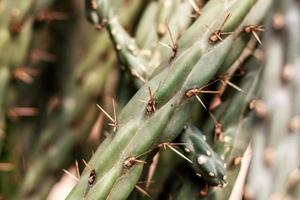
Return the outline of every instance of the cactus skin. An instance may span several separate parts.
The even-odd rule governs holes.
[[[231,196],[232,190],[241,166],[237,161],[235,164],[235,159],[242,158],[252,138],[251,132],[247,129],[252,115],[253,114],[248,112],[248,108],[249,104],[253,99],[256,95],[256,92],[259,85],[259,78],[261,75],[262,65],[256,58],[252,57],[244,64],[246,69],[247,73],[240,83],[240,87],[246,92],[246,95],[240,92],[238,92],[233,96],[231,101],[225,107],[226,112],[219,119],[222,125],[222,140],[218,140],[214,143],[213,148],[224,160],[227,166],[226,171],[227,178],[228,184],[221,192],[219,189],[216,195],[218,199],[227,199]]]
[[[181,53],[171,63],[167,62],[162,62],[161,67],[162,71],[155,76],[149,83],[150,88],[158,88],[154,94],[154,98],[157,103],[156,111],[153,113],[149,113],[145,110],[147,106],[147,102],[141,102],[141,100],[149,99],[147,86],[143,86],[123,109],[118,117],[118,131],[108,148],[100,155],[96,155],[99,164],[94,166],[97,176],[95,184],[92,188],[88,188],[87,181],[88,174],[84,174],[79,182],[67,198],[72,199],[78,198],[79,194],[81,199],[85,196],[89,199],[101,199],[108,195],[112,195],[108,191],[114,191],[115,182],[124,172],[122,165],[127,159],[133,156],[138,156],[146,152],[159,142],[159,137],[169,122],[171,115],[175,114],[175,109],[180,109],[181,105],[185,105],[185,101],[192,105],[196,102],[185,97],[186,90],[196,87],[200,87],[208,83],[209,80],[214,77],[225,57],[233,42],[233,37],[229,36],[218,44],[212,47],[207,41],[202,40],[208,38],[211,34],[208,29],[197,39],[194,38],[195,44]],[[218,20],[210,26],[213,28],[218,27],[224,20],[225,15],[218,15]],[[182,127],[178,126],[178,130],[174,130],[173,134],[169,139],[173,139],[179,134]],[[124,193],[123,199],[126,199],[127,190],[132,190],[132,187],[117,192]],[[165,79],[170,69],[172,70],[172,77]],[[246,7],[248,11],[252,4]],[[172,65],[166,68],[162,65]],[[98,189],[101,184],[101,191]],[[232,23],[237,23],[233,19]],[[210,65],[209,69],[205,66]],[[232,26],[233,29],[237,24]],[[240,13],[244,13],[243,9]]]
[[[183,193],[192,199],[200,196],[204,199],[227,199],[230,197],[235,180],[240,168],[239,164],[235,166],[231,164],[234,159],[242,156],[251,138],[251,134],[248,129],[249,121],[249,112],[245,112],[250,101],[255,93],[261,72],[261,63],[257,62],[255,58],[250,58],[245,64],[245,69],[248,73],[242,79],[242,81],[239,85],[243,90],[247,92],[247,95],[237,91],[225,102],[223,103],[227,111],[225,115],[220,115],[220,122],[223,123],[225,119],[231,118],[233,123],[224,123],[227,125],[223,127],[223,137],[225,140],[215,142],[210,149],[214,148],[213,152],[217,151],[219,155],[217,156],[220,160],[220,156],[225,160],[220,163],[225,162],[227,167],[223,169],[224,173],[226,172],[226,180],[228,183],[225,188],[207,187],[209,188],[201,188],[198,183],[193,183],[193,181],[186,177],[189,180],[186,180],[183,186],[181,186],[179,194],[175,193],[175,197],[180,194]],[[206,136],[197,130],[193,132],[197,138],[202,138]],[[214,128],[211,128],[210,134],[214,134]],[[190,191],[193,194],[187,194],[186,190]],[[181,138],[187,137],[186,135],[182,134]],[[204,146],[208,145],[207,141],[202,141],[206,144]],[[187,130],[196,129],[188,127]],[[195,139],[188,141],[194,143]],[[186,142],[186,140],[181,140],[181,142]],[[187,153],[187,157],[192,155]],[[200,167],[197,165],[196,170]],[[233,138],[228,140],[228,137]],[[230,151],[225,150],[230,148]],[[227,101],[230,101],[229,105]],[[202,176],[204,180],[206,179]]]
[[[226,59],[218,71],[218,75],[223,75],[225,70],[231,70],[230,67],[235,65],[234,61],[239,59],[239,57],[243,50],[240,46],[244,47],[248,43],[249,39],[248,35],[243,34],[239,34],[235,40]],[[251,24],[260,24],[263,19],[266,13],[271,1],[258,1],[253,7],[252,9],[239,27],[241,31],[246,25]],[[190,105],[185,105],[179,110],[175,112],[183,114],[174,116],[176,118],[179,120],[174,119],[172,123],[168,126],[161,137],[161,141],[171,141],[175,137],[170,136],[178,126],[182,127],[186,124],[182,123],[180,119],[188,119],[192,116],[185,113],[193,113],[190,111],[195,108]],[[214,125],[211,120],[205,123],[204,133],[210,133],[211,129],[210,128]],[[207,138],[210,142],[213,141],[212,134],[206,134]],[[259,13],[259,15],[254,15],[255,13]],[[247,51],[249,50],[244,50]]]
[[[185,129],[184,133],[182,135],[181,142],[185,143],[184,150],[189,158],[193,163],[193,167],[196,173],[199,173],[209,185],[223,187],[226,185],[226,179],[223,161],[221,159],[218,154],[214,152],[210,145],[206,143],[206,136],[201,133],[197,128],[190,125],[188,125]]]
[[[136,102],[138,99],[142,99],[139,93],[144,92],[144,97],[146,97],[147,91],[146,87],[143,87],[135,96],[123,110],[119,117],[120,123],[123,127],[119,127],[119,133],[117,133],[114,139],[111,143],[109,147],[105,152],[100,155],[94,154],[97,158],[102,164],[96,168],[96,173],[101,177],[100,173],[104,173],[108,169],[112,167],[113,161],[118,162],[118,168],[120,172],[110,170],[110,173],[118,173],[122,172],[122,162],[126,159],[131,156],[137,156],[147,151],[147,149],[151,147],[154,141],[158,139],[160,133],[160,129],[164,129],[166,126],[168,121],[176,106],[180,105],[180,99],[184,98],[185,89],[180,93],[174,97],[165,105],[154,113],[153,116],[146,120],[144,124],[137,133],[135,133],[138,128],[140,122],[139,118],[131,120],[125,125],[121,118],[128,113],[126,113],[127,109],[135,105],[134,107],[136,110]],[[220,43],[219,48],[215,48],[210,55],[216,55],[212,53],[220,53],[224,55],[226,51],[230,46],[232,40],[228,39],[223,43]],[[71,192],[70,195],[74,195],[78,197],[78,193],[75,191],[81,187],[87,187],[86,182],[82,177],[81,180],[77,186],[72,190],[76,193]],[[90,198],[102,198],[97,195],[102,195],[97,189],[97,184],[92,187],[89,192],[96,196]],[[118,161],[118,157],[123,153],[121,148],[127,147],[124,154],[119,161]],[[140,112],[144,109],[136,111],[144,116],[144,114]],[[103,182],[99,181],[103,189]],[[113,174],[109,178],[111,181],[112,176],[116,178]],[[132,139],[131,143],[127,144],[130,140],[131,137]],[[131,115],[135,113],[132,110],[130,114]],[[223,56],[219,56],[220,59],[224,58]],[[142,108],[147,106],[145,105],[140,107]],[[72,199],[72,196],[67,197]],[[173,86],[171,83],[169,87]],[[129,130],[128,124],[131,128]],[[217,67],[219,64],[217,61]],[[160,124],[160,126],[156,125]]]
[[[169,49],[164,47],[159,46],[154,48],[150,48],[150,46],[146,43],[139,46],[138,45],[134,38],[130,37],[129,35],[120,24],[117,15],[109,17],[109,16],[104,17],[109,20],[107,24],[107,29],[111,39],[114,45],[118,57],[121,64],[128,68],[132,75],[137,78],[144,83],[149,80],[152,76],[154,70],[164,57],[169,56]],[[189,18],[185,16],[179,18],[175,16],[180,12],[184,11],[188,13],[191,11],[189,3],[179,3],[179,1],[167,1],[169,2],[159,1],[161,5],[157,11],[159,14],[157,18],[153,23],[153,30],[149,33],[155,33],[153,34],[147,34],[148,40],[151,40],[151,45],[158,44],[159,37],[163,37],[159,42],[166,42],[166,38],[171,36],[169,34],[173,35],[172,38],[179,34],[179,32],[184,30],[191,21],[185,18]],[[165,30],[162,34],[162,36],[157,35],[156,30],[163,26]],[[180,20],[181,24],[175,24],[175,19]],[[148,7],[152,11],[154,4]],[[170,9],[174,8],[176,12],[172,13]],[[166,24],[166,21],[170,19],[170,25]],[[171,33],[168,33],[167,27],[168,25],[170,29]],[[146,29],[141,25],[141,29]],[[143,84],[138,82],[138,86],[139,85]],[[138,42],[138,41],[142,39],[137,38]],[[145,53],[150,55],[144,55]],[[138,32],[137,34],[142,34]]]
[[[99,141],[90,141],[96,131],[101,132],[96,137],[103,141],[86,165],[75,186],[66,199],[128,199],[137,200],[148,199],[142,189],[154,199],[204,199],[213,200],[238,199],[235,195],[245,199],[300,199],[299,144],[300,111],[299,30],[299,3],[295,0],[280,1],[276,0],[159,0],[153,1],[85,0],[86,17],[93,25],[86,33],[88,40],[83,42],[76,31],[68,26],[57,32],[55,23],[43,23],[36,21],[41,9],[67,9],[72,28],[83,22],[72,10],[74,5],[81,5],[71,0],[63,2],[49,0],[17,1],[0,1],[0,48],[8,51],[0,55],[0,197],[23,199],[46,199],[50,189],[62,173],[61,169],[73,166],[73,161],[83,158],[92,148],[89,144],[98,145]],[[48,65],[59,66],[49,71],[55,73],[55,80],[50,83],[57,87],[58,91],[43,91],[44,80],[37,75],[33,84],[24,85],[15,76],[15,72],[22,64],[48,74]],[[105,113],[99,113],[95,105],[106,94],[115,95],[117,81],[121,91],[117,94],[117,113],[113,107],[115,121],[113,129],[105,135],[106,139],[101,136],[107,119],[101,120]],[[9,116],[10,107],[20,105],[36,105],[41,103],[38,112],[42,115],[16,121]],[[30,48],[42,48],[55,54],[57,63],[31,63]],[[259,38],[263,30],[253,33],[252,28],[260,27],[272,3],[274,3],[262,48]],[[253,149],[253,157],[247,177],[240,164],[245,150]],[[18,165],[24,160],[25,166],[2,173],[4,161]],[[166,143],[177,149],[181,148],[192,162],[190,166],[173,148],[163,148]],[[46,34],[49,41],[60,41],[60,36],[52,33],[61,33],[67,39],[61,44],[41,44]],[[52,110],[50,103],[53,94],[61,103]],[[156,165],[154,174],[143,187],[143,183],[150,174],[150,168]],[[266,48],[266,67],[262,68],[261,55]],[[240,186],[247,182],[244,195]],[[132,19],[135,14],[142,17],[138,21]],[[158,160],[154,161],[153,155],[159,155]],[[73,56],[80,51],[80,57]],[[205,4],[203,8],[194,7]],[[202,88],[208,89],[201,93]]]
[[[284,2],[275,1],[268,21],[265,40],[266,46],[266,64],[264,69],[261,83],[263,86],[259,92],[260,100],[256,108],[256,115],[252,120],[250,127],[254,131],[253,148],[253,158],[250,167],[249,176],[247,181],[245,198],[266,199],[272,198],[277,199],[300,199],[299,193],[290,193],[299,186],[299,161],[300,137],[298,128],[293,128],[292,121],[296,122],[299,115],[299,44],[299,34],[295,34],[299,29],[299,3],[293,0]],[[293,78],[287,75],[287,70],[295,71],[291,75]]]
[[[225,107],[226,111],[224,115],[220,116],[219,120],[222,125],[222,140],[218,140],[213,143],[212,147],[208,146],[217,156],[219,165],[223,167],[222,174],[226,176],[226,187],[222,189],[212,188],[208,188],[208,194],[205,195],[205,199],[228,199],[231,194],[233,187],[235,181],[240,168],[240,164],[236,165],[232,165],[234,158],[242,157],[251,139],[251,133],[247,130],[249,123],[249,114],[246,110],[256,91],[261,73],[261,64],[254,58],[250,58],[245,64],[245,69],[247,73],[240,84],[240,88],[247,92],[247,95],[240,92],[236,91],[232,98],[228,99],[231,103],[223,102]],[[187,130],[194,130],[195,137],[202,139],[203,144],[200,147],[204,147],[208,145],[207,141],[203,141],[203,138],[207,139],[207,137],[194,127],[188,127]],[[189,139],[189,143],[195,143],[196,139]],[[214,134],[214,129],[212,126],[210,134]],[[188,137],[187,135],[183,134],[182,138]],[[230,123],[226,122],[227,119],[231,119]],[[182,142],[187,142],[183,138]],[[220,157],[225,160],[220,160]],[[196,169],[200,167],[197,165]],[[206,178],[202,176],[207,182]],[[190,156],[192,155],[188,154],[186,155]],[[222,166],[227,166],[226,168]]]

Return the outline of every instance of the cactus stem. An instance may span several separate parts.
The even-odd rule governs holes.
[[[233,63],[226,74],[227,75],[219,76],[224,80],[228,80],[233,76],[237,69],[241,70],[240,71],[239,75],[241,75],[241,76],[245,74],[245,70],[241,67],[241,64],[245,62],[245,61],[249,56],[254,55],[254,51],[257,43],[255,39],[253,38],[251,38],[246,47],[242,52],[238,59]],[[224,92],[228,84],[221,84],[218,89],[218,91],[221,91],[220,94],[215,95],[215,96],[210,105],[210,110],[213,110],[218,107],[221,103],[221,98],[220,98]]]

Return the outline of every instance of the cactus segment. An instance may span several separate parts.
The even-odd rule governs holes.
[[[184,150],[189,158],[193,161],[193,167],[196,173],[200,176],[204,178],[204,179],[209,185],[223,187],[226,185],[226,177],[224,168],[224,164],[223,162],[217,153],[216,154],[206,141],[206,136],[201,133],[197,128],[190,125],[185,127],[185,130],[182,135],[182,142],[185,143]]]

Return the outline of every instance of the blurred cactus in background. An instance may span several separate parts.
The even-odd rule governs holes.
[[[131,0],[68,0],[64,1],[54,0],[0,0],[0,103],[0,199],[71,199],[120,200],[124,199],[191,200],[196,199],[219,200],[260,199],[300,199],[300,33],[300,2],[295,0],[153,0],[149,1]]]

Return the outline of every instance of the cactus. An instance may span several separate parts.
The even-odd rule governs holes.
[[[191,97],[186,93],[195,87],[199,88],[207,83],[215,75],[224,59],[224,56],[231,46],[233,41],[241,30],[238,28],[236,34],[229,36],[218,44],[214,45],[209,44],[209,39],[211,32],[207,30],[194,41],[194,45],[184,50],[171,62],[168,60],[162,64],[172,65],[168,67],[159,66],[160,72],[149,81],[149,86],[143,86],[123,109],[118,117],[118,130],[108,148],[100,154],[93,155],[96,159],[89,163],[96,172],[96,179],[94,184],[89,186],[87,182],[90,173],[87,169],[82,175],[80,180],[68,197],[70,200],[79,196],[94,199],[99,199],[106,198],[112,195],[116,192],[115,188],[119,188],[117,193],[119,199],[125,199],[136,183],[137,179],[130,179],[126,186],[121,187],[122,191],[120,189],[121,180],[129,174],[134,178],[137,173],[141,173],[140,167],[144,164],[139,156],[144,154],[159,144],[159,134],[172,122],[171,114],[174,118],[181,112],[176,112],[175,109],[180,109],[181,106],[192,105]],[[233,12],[232,16],[238,16],[246,14],[245,10],[249,10],[253,4],[246,1],[244,5],[237,2],[228,9],[238,6],[237,13]],[[237,19],[230,18],[225,24],[229,27],[234,28],[238,26]],[[173,140],[182,128],[178,126],[178,130],[172,130],[173,134],[168,136],[166,139]],[[212,27],[216,27],[222,25],[225,15],[222,15]],[[147,97],[149,88],[157,88],[153,96]],[[169,70],[172,70],[173,76],[168,79],[163,80]],[[129,52],[122,52],[122,48],[116,48],[120,54]],[[141,99],[146,99],[150,100],[141,103]],[[205,69],[205,65],[210,65],[210,69]],[[203,43],[202,37],[207,39]],[[150,105],[152,102],[151,109],[147,109]],[[114,17],[113,24],[117,20]],[[116,42],[114,46],[119,46]],[[101,184],[101,190],[98,189]],[[109,32],[111,29],[108,25]],[[201,76],[197,75],[201,72]],[[202,79],[197,78],[202,76]],[[181,37],[184,38],[185,34]]]
[[[218,154],[214,152],[210,145],[206,143],[206,138],[196,127],[188,126],[183,134],[182,142],[185,143],[184,151],[188,154],[188,156],[193,163],[193,167],[196,173],[204,179],[209,185],[216,186],[224,187],[226,184],[226,178],[225,173],[224,164]]]
[[[282,198],[299,199],[299,171],[299,72],[298,68],[299,44],[299,10],[297,1],[259,0],[188,0],[122,1],[118,0],[52,1],[39,0],[23,2],[15,1],[0,1],[0,47],[8,52],[0,54],[0,199],[51,199],[59,184],[63,184],[65,191],[68,185],[62,182],[67,179],[73,182],[63,199],[131,199],[135,200],[150,199],[255,199]],[[288,165],[281,161],[285,154]]]
[[[249,126],[255,130],[255,136],[253,140],[253,155],[246,187],[245,197],[260,199],[274,198],[285,199],[283,198],[295,199],[299,199],[299,193],[295,192],[299,186],[299,119],[299,79],[297,69],[299,72],[299,65],[298,61],[299,55],[299,36],[295,34],[299,28],[299,10],[296,5],[296,1],[288,1],[284,3],[275,0],[267,25],[268,34],[265,38],[266,48],[266,63],[262,79],[263,86],[259,91],[259,98],[254,102],[253,107],[256,112],[252,122]],[[257,181],[259,175],[261,181]],[[290,70],[294,71],[291,73],[287,72]],[[274,55],[277,55],[275,60]]]

